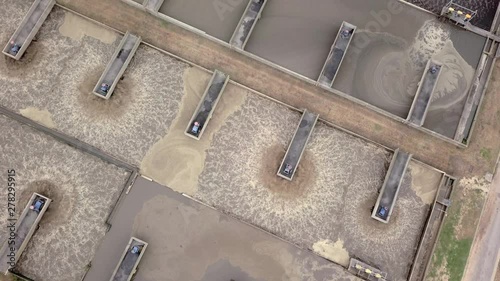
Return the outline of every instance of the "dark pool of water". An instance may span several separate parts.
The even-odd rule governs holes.
[[[483,0],[479,1],[461,0],[455,0],[454,2],[458,4],[468,8],[472,10],[477,10],[477,15],[471,22],[475,25],[484,29],[489,30],[492,24],[496,11],[498,5],[500,0]],[[448,3],[448,0],[406,0],[409,2],[432,12],[438,14],[441,12],[442,7]]]

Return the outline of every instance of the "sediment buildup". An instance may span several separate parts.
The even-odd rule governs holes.
[[[15,266],[21,255],[37,228],[40,221],[48,207],[51,201],[52,200],[35,192],[31,197],[28,203],[15,224],[15,227],[9,227],[10,234],[9,237],[4,243],[0,251],[1,254],[0,259],[0,272],[6,275],[9,269]],[[10,219],[9,223],[16,222],[11,220]]]
[[[331,87],[334,81],[348,48],[356,29],[356,26],[343,22],[334,42],[318,79],[318,82],[326,86]]]
[[[267,1],[268,0],[251,0],[248,5],[230,41],[230,44],[235,47],[243,50],[253,30],[255,25],[261,14]]]
[[[21,58],[25,51],[40,28],[55,4],[55,0],[36,0],[32,5],[28,12],[19,26],[3,50],[3,53],[8,56],[17,60]]]
[[[406,169],[411,159],[411,155],[398,149],[395,152],[387,173],[380,193],[372,213],[372,218],[385,223],[389,222],[401,185],[401,183],[406,172]]]
[[[277,174],[279,176],[289,180],[292,180],[308,141],[311,135],[318,118],[318,114],[311,113],[306,110],[304,110],[303,114],[290,144],[282,161]]]
[[[425,120],[425,117],[427,113],[433,93],[436,87],[442,68],[442,64],[435,61],[429,60],[423,74],[415,97],[407,119],[410,122],[418,126],[422,126]]]
[[[141,41],[140,37],[127,32],[120,43],[114,54],[93,90],[93,94],[105,99],[109,99],[111,96],[118,82],[121,78],[128,65],[136,51]]]
[[[200,139],[208,124],[215,108],[229,80],[229,76],[221,72],[216,70],[208,84],[206,89],[192,117],[191,118],[185,131],[185,134],[196,139]]]

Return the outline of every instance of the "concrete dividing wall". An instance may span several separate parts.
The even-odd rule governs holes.
[[[15,233],[15,238],[11,239],[9,234],[7,239],[4,243],[0,251],[0,272],[6,274],[10,268],[15,266],[21,255],[37,228],[40,221],[48,207],[51,201],[52,200],[35,192],[31,197],[16,223],[14,228],[9,229],[10,234]],[[44,200],[45,202],[42,208],[39,212],[29,209],[38,199]],[[9,225],[15,222],[16,220],[8,221]]]
[[[6,55],[16,60],[20,59],[30,44],[33,38],[36,34],[40,28],[55,4],[55,0],[36,0],[32,5],[24,18],[12,36],[7,44],[4,48],[2,52]],[[17,47],[18,48],[17,52],[12,49]]]
[[[267,1],[268,0],[250,0],[250,1],[232,36],[230,40],[230,44],[235,48],[244,49],[245,46],[256,24],[258,19],[259,19]]]
[[[377,201],[371,215],[372,218],[385,223],[389,222],[401,185],[401,183],[412,155],[397,149],[394,154]]]
[[[118,82],[122,76],[133,56],[139,45],[141,41],[140,37],[127,32],[123,38],[115,52],[112,57],[105,70],[101,76],[93,90],[93,94],[105,99],[109,99],[111,96]],[[107,91],[103,91],[101,88],[104,84],[108,87]]]
[[[333,83],[344,58],[351,41],[357,27],[353,25],[346,22],[343,22],[338,32],[329,54],[326,60],[318,79],[318,82],[325,86],[332,87]]]
[[[317,114],[304,110],[303,114],[299,123],[297,127],[292,140],[280,165],[277,175],[281,177],[291,181],[299,164],[304,151],[319,116]]]
[[[407,120],[417,126],[422,126],[424,123],[430,103],[440,75],[441,74],[442,64],[438,62],[433,60],[429,60],[425,68],[421,79],[419,83],[419,86],[408,115]]]
[[[186,135],[195,139],[198,140],[200,139],[210,120],[217,104],[229,80],[229,76],[217,70],[215,70],[213,75],[207,86],[203,95],[194,113],[189,122],[185,131]],[[196,130],[192,130],[195,126],[195,122],[198,123]]]
[[[131,238],[125,249],[115,270],[114,271],[110,281],[130,281],[135,273],[138,265],[148,245],[149,244],[135,237],[131,237]],[[135,246],[139,247],[139,253],[132,253],[132,248]]]

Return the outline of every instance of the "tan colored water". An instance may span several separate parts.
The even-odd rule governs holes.
[[[56,127],[51,114],[48,110],[41,110],[34,107],[27,107],[29,108],[21,109],[20,111],[21,115],[22,115],[31,119],[47,127],[52,128]]]
[[[62,35],[69,37],[76,40],[81,40],[85,36],[89,36],[97,39],[104,43],[109,44],[113,43],[117,38],[117,34],[111,30],[105,29],[98,25],[83,18],[72,13],[65,13],[64,23],[60,26],[59,31]]]

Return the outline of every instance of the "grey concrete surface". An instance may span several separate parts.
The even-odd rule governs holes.
[[[277,173],[278,175],[287,179],[292,180],[295,173],[300,163],[301,158],[306,148],[307,143],[314,129],[316,123],[319,116],[317,114],[304,110],[303,114],[300,121],[296,128],[296,130],[287,150],[279,168]],[[291,170],[287,173],[288,172],[284,172],[289,164],[291,166]]]
[[[441,72],[442,66],[440,63],[430,60],[429,61],[425,69],[421,80],[411,108],[410,109],[407,120],[414,124],[418,126],[422,126],[425,121],[425,117],[426,115],[435,89]]]
[[[9,55],[16,59],[18,59],[22,56],[41,26],[55,3],[55,0],[36,0],[15,32],[8,42],[6,46],[3,51],[4,53]],[[20,50],[16,53],[12,52],[11,48],[13,44],[20,45]]]
[[[247,5],[249,0],[218,0],[210,1],[188,0],[165,0],[158,12],[168,15],[173,18],[190,25],[228,43]]]
[[[139,237],[149,243],[134,280],[139,281],[153,281],[157,280],[174,281],[182,280],[189,281],[217,281],[222,280],[253,281],[276,280],[305,281],[336,281],[359,280],[339,266],[331,263],[307,251],[301,250],[261,231],[193,201],[169,189],[139,177],[122,203],[112,224],[92,263],[92,266],[84,281],[107,281],[120,257],[121,253],[131,236]]]
[[[26,247],[16,267],[23,274],[35,280],[66,281],[79,281],[85,271],[85,266],[92,258],[107,229],[105,220],[130,174],[126,171],[57,141],[26,126],[0,115],[0,159],[0,170],[16,169],[16,203],[17,216],[27,203],[33,192],[42,193],[53,200],[40,223],[39,228]],[[7,178],[3,176],[0,180],[0,208],[6,210]],[[7,228],[3,226],[7,221],[7,212],[0,212],[0,219],[2,225],[0,232],[0,242],[7,238]]]
[[[0,252],[0,272],[6,274],[9,269],[15,266],[27,244],[36,230],[41,219],[50,204],[50,199],[42,195],[34,193],[31,197],[20,216],[18,217],[13,230],[15,234],[14,240],[8,240],[4,241]],[[38,199],[43,200],[44,204],[39,211],[35,211],[29,209]],[[10,255],[14,254],[14,261],[11,260]],[[9,220],[9,226],[12,220]],[[9,219],[13,219],[10,216]],[[10,227],[8,231],[11,231]],[[7,238],[9,239],[10,234]],[[15,212],[15,207],[13,209]]]
[[[245,46],[257,21],[258,20],[267,1],[268,0],[250,0],[248,5],[230,41],[230,44],[235,47],[243,50]]]
[[[392,214],[397,198],[398,194],[400,190],[402,181],[406,172],[408,165],[412,155],[398,149],[393,156],[390,166],[388,170],[378,198],[373,210],[372,215],[373,218],[378,219],[386,223],[388,223]],[[380,216],[378,212],[380,207],[386,208],[387,212],[387,216]]]
[[[112,95],[117,83],[121,79],[124,72],[135,53],[140,43],[140,37],[127,32],[123,38],[101,77],[94,88],[93,93],[99,96],[103,97],[108,98]],[[108,85],[108,91],[102,91],[100,86],[104,84]]]
[[[341,26],[326,60],[322,70],[318,79],[318,82],[323,84],[329,87],[331,87],[343,60],[346,52],[354,34],[356,27],[348,23],[343,22]],[[341,32],[348,32],[347,36]]]
[[[139,47],[125,74],[126,78],[118,83],[114,96],[109,100],[103,100],[91,93],[107,63],[121,40],[119,34],[102,28],[55,7],[40,31],[40,39],[33,43],[23,59],[16,63],[0,59],[0,84],[4,85],[0,99],[2,105],[37,122],[89,144],[133,166],[138,167],[150,147],[165,135],[178,112],[184,90],[183,77],[188,65],[147,47]],[[21,4],[7,5],[0,12],[0,25],[5,26],[17,17],[22,17],[23,11]],[[10,31],[6,29],[0,29],[0,38],[8,38]],[[59,52],[48,52],[55,47]]]
[[[408,5],[394,6],[396,2],[386,0],[368,1],[364,0],[344,1],[316,0],[308,3],[297,0],[277,0],[267,5],[246,47],[248,51],[316,81],[332,44],[333,38],[344,19],[358,27],[333,87],[343,92],[400,117],[406,118],[417,89],[417,85],[426,62],[432,57],[442,62],[445,66],[442,75],[446,77],[436,90],[436,95],[430,106],[427,122],[424,127],[450,138],[454,136],[474,74],[474,69],[477,65],[485,42],[483,37],[438,21],[436,17]]]
[[[187,128],[186,133],[198,139],[200,138],[203,133],[218,102],[229,79],[227,75],[219,71],[215,71],[212,78],[207,86],[207,88],[200,101],[199,104],[190,121]],[[199,126],[196,134],[192,131],[195,122],[199,122]]]

